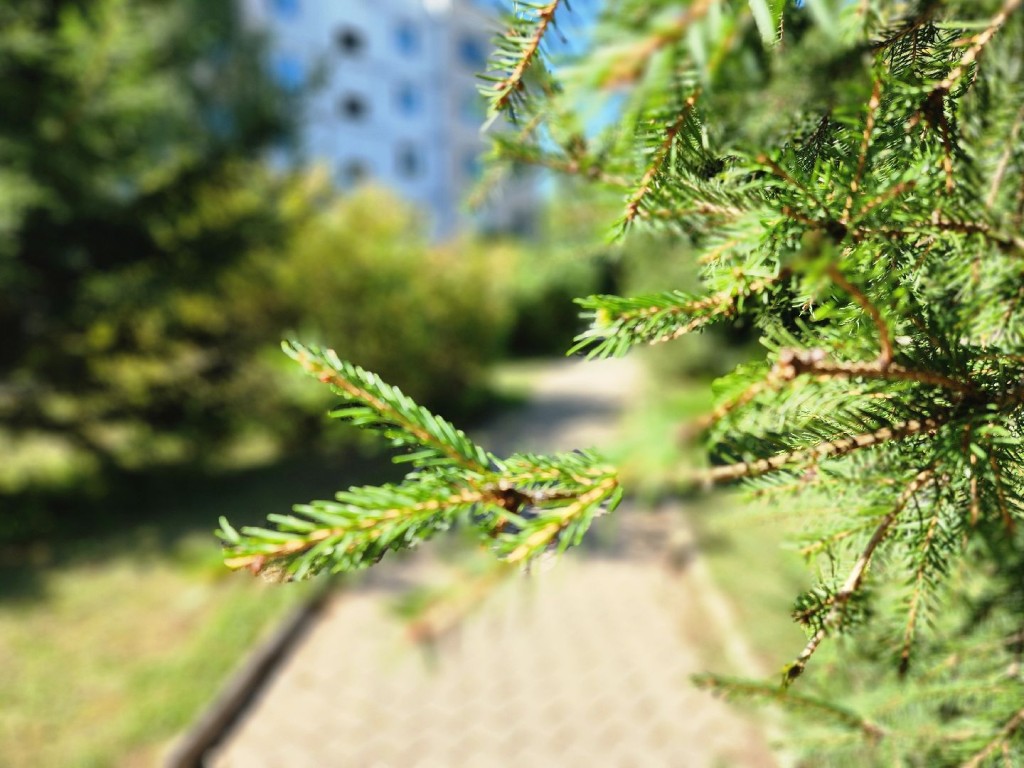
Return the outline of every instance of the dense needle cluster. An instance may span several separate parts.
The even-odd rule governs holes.
[[[807,750],[834,765],[1024,765],[1024,346],[1024,13],[1021,0],[807,0],[801,4],[774,0],[622,0],[606,8],[581,59],[552,70],[544,42],[565,10],[556,2],[517,4],[486,78],[492,112],[512,115],[512,127],[496,139],[497,161],[542,165],[622,193],[619,235],[652,228],[690,243],[704,290],[634,297],[594,296],[579,301],[591,323],[574,348],[593,356],[615,355],[741,319],[756,327],[768,354],[719,381],[714,411],[686,430],[707,445],[710,466],[686,473],[690,486],[738,481],[807,515],[806,556],[818,564],[819,584],[797,599],[794,614],[809,636],[778,681],[741,681],[708,675],[699,682],[731,696],[769,699],[808,715]],[[354,490],[277,520],[279,531],[225,531],[232,565],[261,569],[271,562],[297,576],[325,566],[351,569],[463,519],[493,539],[498,554],[516,562],[579,539],[594,516],[618,499],[616,475],[590,454],[497,459],[368,374],[325,353],[294,346],[296,358],[349,402],[340,415],[407,448],[414,470],[401,486]],[[795,685],[830,636],[848,635],[841,653],[873,682],[848,683],[844,702],[827,675]],[[609,128],[594,130],[579,113],[580,104],[606,96]]]

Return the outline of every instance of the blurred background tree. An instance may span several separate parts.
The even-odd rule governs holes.
[[[287,97],[258,75],[258,45],[242,35],[228,6],[211,9],[205,3],[53,2],[31,0],[0,8],[0,95],[6,107],[0,120],[0,330],[5,340],[0,356],[5,439],[48,449],[46,455],[74,453],[80,470],[137,466],[152,459],[177,457],[227,432],[235,365],[225,357],[224,342],[233,330],[219,305],[220,278],[256,246],[271,247],[286,234],[276,208],[285,181],[265,171],[257,152],[287,136]],[[153,437],[173,428],[189,440],[166,442]],[[7,473],[31,484],[36,478],[19,467]]]
[[[0,449],[5,458],[0,485],[15,511],[0,522],[0,539],[32,537],[73,521],[86,530],[89,517],[61,512],[67,505],[104,498],[114,477],[183,463],[201,468],[271,458],[285,448],[310,445],[322,420],[308,401],[314,397],[285,364],[276,345],[291,330],[340,345],[347,356],[383,372],[418,397],[446,411],[471,409],[479,401],[485,364],[502,351],[517,302],[527,307],[529,298],[511,289],[516,271],[529,270],[542,260],[511,245],[465,237],[445,244],[430,243],[426,220],[383,190],[368,189],[342,197],[323,171],[274,169],[267,158],[292,139],[303,90],[278,86],[265,63],[263,39],[243,27],[232,3],[26,0],[0,8],[0,284]]]
[[[487,365],[507,352],[510,335],[538,340],[521,351],[564,350],[574,331],[551,326],[577,314],[567,297],[595,291],[598,271],[581,264],[567,237],[557,248],[466,235],[441,243],[432,240],[426,216],[382,189],[365,188],[343,195],[323,168],[286,168],[273,161],[288,154],[316,79],[301,87],[277,81],[268,42],[240,22],[236,3],[193,0],[22,0],[0,3],[0,469],[0,645],[9,661],[0,671],[0,752],[3,765],[112,765],[133,750],[150,751],[194,718],[260,631],[306,594],[299,589],[266,596],[259,583],[228,580],[209,527],[227,503],[234,518],[254,522],[316,486],[326,493],[352,473],[373,477],[393,470],[351,444],[328,444],[346,431],[322,430],[328,393],[293,369],[278,345],[288,334],[331,344],[446,414],[482,413],[495,403],[487,389]],[[566,298],[556,319],[534,312],[547,281],[557,279]]]

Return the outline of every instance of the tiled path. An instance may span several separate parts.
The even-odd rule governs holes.
[[[696,642],[717,642],[723,635],[707,605],[709,584],[701,569],[678,567],[678,548],[687,535],[681,515],[624,509],[597,524],[616,524],[613,542],[564,557],[553,569],[505,580],[470,618],[427,648],[411,643],[406,627],[387,608],[410,565],[369,581],[368,587],[336,596],[207,763],[215,768],[294,768],[330,766],[409,768],[432,766],[447,768],[602,766],[766,767],[774,764],[761,734],[730,707],[691,686],[687,676],[704,668]],[[557,449],[606,443],[625,394],[639,384],[635,367],[621,361],[558,364],[541,381],[532,406],[494,426],[480,441],[500,453],[512,449]]]

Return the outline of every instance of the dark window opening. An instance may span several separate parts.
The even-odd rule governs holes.
[[[395,41],[398,51],[402,54],[408,56],[413,55],[419,51],[420,45],[420,39],[417,28],[410,22],[404,21],[397,26],[395,34]]]
[[[363,120],[369,114],[369,105],[363,97],[355,94],[350,94],[342,97],[339,102],[338,109],[342,117],[348,120],[357,121]]]
[[[522,237],[527,237],[533,234],[534,228],[534,222],[533,217],[530,213],[522,211],[516,211],[511,218],[508,229],[510,234]]]
[[[463,169],[464,175],[471,179],[476,179],[480,174],[482,167],[478,153],[474,152],[467,152],[463,158]]]
[[[486,104],[483,98],[479,93],[473,92],[467,94],[461,99],[460,110],[460,115],[462,120],[468,124],[478,124],[483,122],[486,117]]]
[[[405,83],[399,86],[397,93],[397,101],[399,109],[403,114],[414,114],[420,111],[421,103],[420,93],[416,87],[410,83]]]
[[[348,186],[354,186],[365,180],[369,177],[369,170],[366,164],[362,160],[356,159],[351,159],[342,164],[341,169],[342,182]]]
[[[412,178],[419,175],[421,171],[421,162],[419,154],[413,146],[404,146],[399,149],[397,156],[397,167],[399,174],[407,178]]]
[[[475,38],[466,36],[461,38],[458,43],[457,51],[459,58],[463,65],[476,71],[482,70],[486,67],[487,59],[487,50],[484,44],[479,40]]]
[[[283,54],[272,57],[271,62],[271,70],[273,78],[280,86],[287,90],[298,90],[304,85],[306,77],[304,64],[301,59],[287,54]]]
[[[365,47],[365,40],[363,34],[357,29],[350,27],[344,27],[336,32],[336,43],[341,52],[347,55],[360,55],[363,51]]]
[[[299,0],[271,0],[270,5],[273,12],[278,18],[290,20],[297,18],[300,14],[300,7]]]

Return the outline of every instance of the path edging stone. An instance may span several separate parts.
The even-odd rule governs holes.
[[[247,707],[253,696],[262,688],[264,683],[297,640],[301,638],[324,607],[338,581],[334,579],[325,578],[309,597],[287,614],[267,638],[256,646],[223,686],[215,699],[195,721],[187,731],[175,741],[163,762],[164,768],[202,768],[204,756],[217,745]]]

